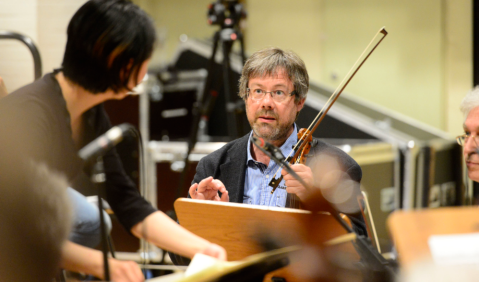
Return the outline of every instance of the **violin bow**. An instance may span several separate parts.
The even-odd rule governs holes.
[[[386,36],[388,33],[385,29],[383,26],[376,34],[359,57],[348,73],[330,97],[303,135],[298,141],[290,153],[286,158],[290,157],[292,152],[296,152],[291,159],[293,160],[297,159],[298,156],[306,144],[306,142],[300,142],[303,140],[307,140],[314,132],[318,126],[324,118],[331,107],[336,101],[354,76],[369,57]],[[273,187],[272,194],[276,188],[281,181],[282,177],[278,179],[275,179],[274,176],[269,185]],[[281,167],[273,174],[276,175]]]

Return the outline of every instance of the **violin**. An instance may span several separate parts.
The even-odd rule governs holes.
[[[291,164],[305,164],[307,156],[312,146],[312,136],[318,126],[324,118],[329,110],[339,97],[343,91],[360,68],[386,36],[388,33],[383,26],[376,34],[352,67],[346,76],[330,97],[321,110],[307,129],[303,128],[298,131],[298,141],[290,153],[286,158],[287,162]],[[289,207],[295,208],[299,208],[300,202],[298,197],[294,194],[288,194],[287,199],[287,203],[289,203]],[[270,194],[273,194],[279,184],[283,179],[282,175],[278,178],[273,177],[269,184],[273,188]],[[282,167],[280,167],[274,175],[276,176],[279,171]],[[310,189],[310,187],[305,187],[306,189]],[[294,152],[293,156],[290,155]]]

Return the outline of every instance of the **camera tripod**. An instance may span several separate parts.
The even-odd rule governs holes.
[[[195,104],[193,111],[193,121],[192,126],[188,140],[188,149],[184,161],[184,166],[181,174],[178,188],[176,198],[186,195],[183,187],[187,172],[188,167],[189,157],[198,139],[198,132],[200,128],[205,128],[210,116],[219,92],[212,89],[212,83],[214,74],[213,70],[219,45],[221,44],[222,54],[222,74],[228,133],[229,139],[233,140],[244,134],[243,127],[241,123],[244,109],[244,102],[236,94],[232,89],[231,76],[230,55],[235,42],[239,42],[240,46],[240,50],[243,66],[245,59],[243,35],[239,28],[239,22],[242,18],[246,18],[246,12],[241,4],[237,1],[223,1],[219,0],[209,5],[208,16],[208,21],[210,25],[220,25],[220,29],[216,31],[213,37],[213,44],[211,57],[209,59],[207,67],[208,74],[205,83],[203,94],[200,101]]]

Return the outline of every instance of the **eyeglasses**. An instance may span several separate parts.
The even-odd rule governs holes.
[[[283,90],[265,91],[261,89],[257,88],[252,90],[248,87],[247,90],[248,94],[253,100],[258,101],[262,100],[265,96],[266,93],[269,93],[274,101],[278,103],[281,103],[287,100],[288,97],[291,96],[295,95],[295,92],[293,91],[289,93],[287,93]]]
[[[456,137],[456,140],[459,145],[464,146],[468,140],[471,136],[470,133],[467,133]],[[479,143],[479,136],[475,135],[477,136],[473,136],[475,144],[478,145]]]

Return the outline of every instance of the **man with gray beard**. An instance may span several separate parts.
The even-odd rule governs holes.
[[[295,121],[304,105],[309,86],[309,77],[304,63],[295,53],[277,48],[268,48],[255,52],[245,63],[240,80],[239,96],[245,101],[247,118],[252,128],[251,132],[245,136],[230,142],[218,150],[201,159],[197,167],[193,183],[189,190],[190,198],[280,207],[291,207],[287,194],[296,194],[300,200],[304,200],[308,195],[306,188],[284,169],[280,170],[278,165],[250,141],[251,135],[261,138],[279,148],[285,156],[289,155],[298,138],[298,130]],[[315,169],[316,165],[328,160],[333,162],[329,167],[336,167],[340,174],[355,182],[354,194],[360,194],[359,185],[362,175],[361,169],[355,161],[340,149],[313,138],[312,147],[307,165],[299,164],[292,165],[292,169],[309,185],[317,187],[323,173]],[[362,218],[357,209],[351,212],[354,231],[365,235]],[[283,179],[275,191],[269,184],[272,178],[279,178],[282,173]]]

